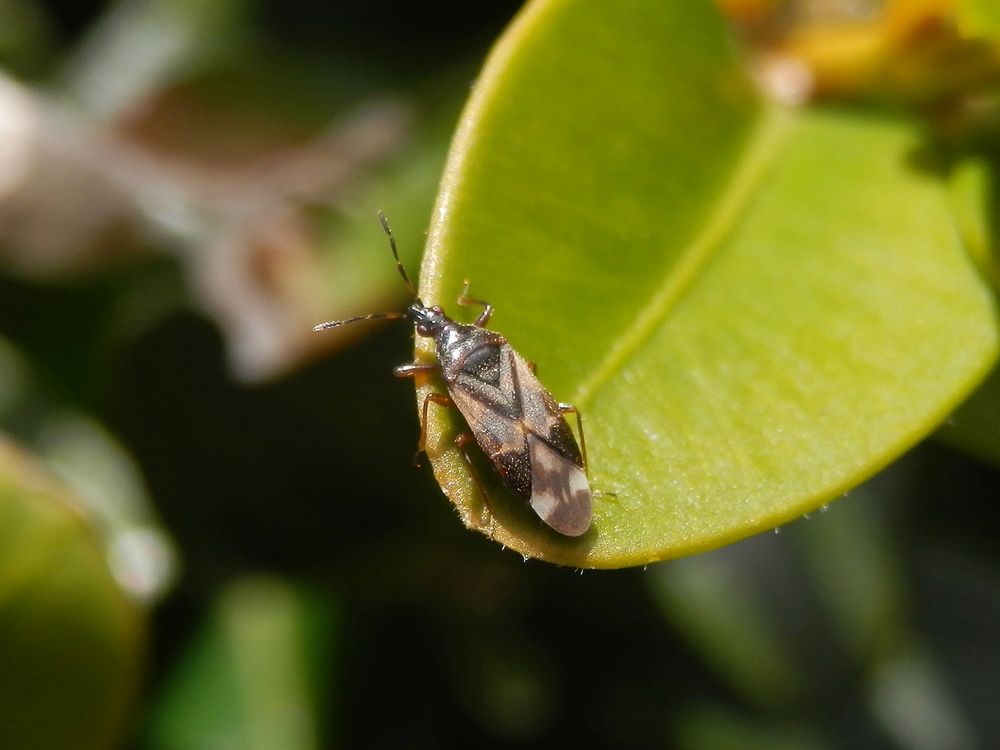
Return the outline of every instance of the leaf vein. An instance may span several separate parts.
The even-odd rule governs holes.
[[[774,155],[793,121],[792,115],[784,110],[773,108],[764,111],[739,164],[734,168],[732,177],[721,192],[715,209],[708,214],[712,217],[681,254],[680,262],[672,266],[648,304],[641,307],[633,322],[617,340],[590,374],[582,380],[574,395],[574,403],[581,407],[591,403],[596,393],[623,367],[625,362],[650,338],[657,327],[685,293],[730,233],[773,160]]]

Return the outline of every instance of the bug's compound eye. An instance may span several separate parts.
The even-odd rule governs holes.
[[[427,321],[420,320],[416,324],[416,330],[418,334],[425,337],[429,337],[434,335],[434,331],[432,325]]]

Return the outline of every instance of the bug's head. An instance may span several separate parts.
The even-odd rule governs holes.
[[[427,307],[418,299],[407,308],[406,315],[414,322],[417,334],[426,337],[434,337],[448,320],[441,306]]]

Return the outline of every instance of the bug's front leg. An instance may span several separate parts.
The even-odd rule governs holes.
[[[589,475],[587,452],[585,437],[581,413],[575,405],[564,403],[558,403],[557,407],[562,415],[570,413],[575,414],[577,423],[580,440],[580,446],[585,472]]]
[[[490,517],[491,530],[493,515],[492,508],[487,491],[473,463],[472,457],[469,451],[469,446],[476,443],[475,437],[469,430],[461,433],[455,438],[454,443],[459,450],[463,460],[470,472],[483,500],[484,509]],[[424,397],[421,409],[420,428],[417,455],[425,451],[427,422],[429,405],[434,403],[440,406],[455,408],[455,404],[447,394],[441,393],[431,393]],[[408,363],[394,368],[394,374],[398,377],[414,377],[418,375],[439,371],[438,364]],[[493,308],[489,307],[483,314],[491,312]],[[492,530],[488,533],[492,539]]]
[[[429,374],[439,371],[439,365],[435,363],[406,363],[398,366],[394,368],[393,373],[395,377],[415,377],[421,374]]]
[[[420,430],[417,450],[413,460],[414,465],[419,465],[418,457],[420,453],[425,452],[427,416],[428,406],[431,402],[436,403],[442,406],[454,407],[454,402],[445,394],[433,393],[427,395],[424,399],[421,409]],[[396,367],[393,372],[396,377],[415,377],[422,374],[428,374],[438,372],[440,368],[436,363],[407,363]]]
[[[469,280],[465,280],[462,292],[457,300],[457,304],[464,306],[473,305],[481,305],[483,309],[474,324],[479,327],[485,327],[488,323],[493,313],[494,308],[491,304],[483,300],[472,298],[468,296],[469,288],[471,283]]]
[[[438,405],[453,408],[455,407],[454,403],[448,395],[439,393],[432,393],[425,396],[422,406],[421,415],[420,434],[418,440],[418,453],[425,452],[428,409],[430,403],[434,403]]]
[[[455,437],[454,444],[458,449],[483,499],[484,508],[490,519],[491,530],[493,514],[489,496],[474,464],[468,446],[477,444],[474,435],[469,431],[464,431]],[[418,453],[425,452],[426,430],[429,404],[433,403],[442,406],[455,408],[455,404],[447,394],[437,393],[430,393],[424,399],[421,412],[421,429],[418,444]],[[492,529],[489,534],[492,539]]]

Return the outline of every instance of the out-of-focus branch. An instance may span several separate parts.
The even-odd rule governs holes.
[[[174,252],[187,269],[195,297],[218,320],[227,337],[237,374],[252,380],[284,370],[314,344],[306,337],[321,304],[310,298],[319,251],[312,241],[304,207],[339,200],[363,175],[395,154],[410,137],[410,111],[398,101],[382,100],[348,113],[315,138],[259,156],[238,166],[219,166],[149,149],[116,127],[87,121],[11,79],[0,76],[0,262],[10,271],[37,278],[65,276],[97,268],[124,257],[159,250]]]

